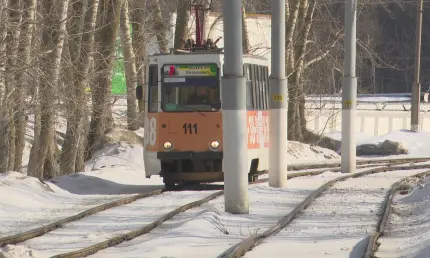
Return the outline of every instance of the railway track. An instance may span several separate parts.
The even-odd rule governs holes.
[[[319,197],[322,193],[326,191],[337,183],[353,178],[357,178],[367,176],[374,174],[392,171],[412,170],[425,169],[430,169],[430,164],[422,164],[418,165],[381,167],[373,168],[362,172],[358,172],[353,174],[339,177],[331,180],[323,185],[313,192],[303,201],[298,205],[289,213],[280,219],[277,224],[274,225],[264,232],[250,236],[227,250],[220,255],[219,258],[230,258],[243,257],[244,255],[255,247],[261,244],[267,238],[275,236],[287,227]],[[368,247],[366,250],[366,254],[363,253],[363,257],[371,258],[377,247],[377,238],[382,235],[386,224],[391,207],[391,202],[398,187],[405,181],[415,177],[421,177],[430,175],[430,170],[428,171],[405,177],[392,185],[384,201],[384,212],[380,217],[377,223],[377,230],[368,240]]]
[[[117,207],[134,202],[138,200],[163,194],[169,191],[162,189],[151,192],[137,195],[100,205],[72,216],[59,220],[48,225],[11,236],[0,238],[0,246],[4,246],[8,244],[15,244],[41,236],[55,229],[60,228],[68,223],[82,219],[112,208]],[[197,207],[214,199],[223,195],[223,191],[218,191],[197,201],[186,204],[162,216],[150,223],[140,228],[102,242],[73,252],[57,255],[52,257],[80,257],[87,256],[106,248],[117,245],[125,241],[138,237],[151,231],[164,222],[171,219],[176,215],[187,210]],[[398,167],[391,167],[394,165],[398,165],[410,163],[429,162],[430,158],[423,158],[413,159],[409,158],[405,159],[390,160],[386,159],[376,160],[360,160],[357,167],[366,168],[366,167],[383,166],[372,169],[368,171],[345,176],[331,181],[321,187],[317,191],[317,195],[313,194],[304,201],[308,203],[301,204],[297,207],[303,209],[307,205],[331,184],[341,180],[362,175],[402,169],[407,169],[430,168],[430,164]],[[288,168],[296,173],[290,173],[289,178],[304,176],[317,175],[329,170],[333,172],[340,170],[340,163],[330,163],[326,164],[307,164],[292,166]],[[249,184],[265,183],[268,179],[261,179]],[[172,190],[182,190],[180,187]],[[299,213],[297,208],[293,212]],[[236,256],[225,256],[228,257],[238,257]]]
[[[372,234],[369,240],[364,258],[376,258],[375,254],[378,249],[379,245],[378,241],[380,237],[384,236],[385,230],[387,226],[389,217],[391,213],[392,209],[393,199],[399,192],[400,191],[405,189],[400,189],[404,183],[417,178],[421,179],[430,175],[430,170],[425,172],[416,174],[402,179],[393,184],[386,197],[383,208],[383,212],[379,219],[376,232]]]

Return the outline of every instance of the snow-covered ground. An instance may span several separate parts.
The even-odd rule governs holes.
[[[430,132],[415,132],[407,130],[401,130],[379,136],[371,136],[361,133],[356,133],[357,145],[372,143],[379,143],[388,140],[400,142],[407,148],[409,153],[405,155],[385,156],[385,158],[391,157],[395,158],[408,157],[426,157],[430,156]],[[337,140],[341,140],[341,132],[336,132],[325,135],[329,137]]]
[[[35,228],[101,204],[133,194],[151,191],[162,187],[162,179],[156,176],[149,179],[144,177],[143,149],[141,143],[113,142],[99,152],[87,163],[85,172],[59,177],[44,183],[23,173],[12,172],[0,175],[0,237],[9,235]],[[222,196],[198,208],[192,209],[177,216],[149,234],[96,253],[94,257],[215,257],[228,249],[232,245],[256,232],[261,232],[271,226],[281,217],[289,212],[311,192],[325,182],[341,175],[328,171],[318,176],[291,179],[286,189],[273,189],[264,184],[249,186],[250,215],[231,215],[224,212]],[[365,227],[370,235],[375,214],[364,212],[372,208],[375,213],[381,197],[393,181],[417,171],[400,171],[388,174],[381,174],[345,181],[335,186],[334,190],[324,195],[299,218],[294,226],[274,238],[273,246],[266,243],[247,254],[247,256],[258,256],[261,248],[267,248],[273,251],[273,257],[283,257],[291,251],[292,257],[320,257],[325,255],[312,256],[311,249],[341,254],[333,257],[350,257],[351,250],[365,234],[351,236],[348,229]],[[104,211],[85,219],[68,224],[64,227],[42,236],[17,245],[9,245],[0,250],[0,257],[13,258],[46,257],[50,255],[75,250],[107,239],[120,233],[140,227],[155,218],[179,206],[208,195],[214,191],[199,192],[175,192],[145,199],[123,206]],[[386,139],[401,140],[411,153],[405,156],[430,156],[430,133],[411,133],[402,131],[379,137],[363,137],[362,142],[378,142]],[[288,163],[307,163],[340,160],[339,156],[333,151],[290,141]],[[115,107],[115,121],[121,125],[124,119],[123,107]],[[335,228],[330,228],[322,223],[340,225],[340,232],[346,228],[347,234],[334,233]],[[60,118],[56,130],[65,132],[65,120]],[[300,253],[300,248],[306,243],[310,243],[309,253]],[[430,196],[429,186],[427,192],[421,196]],[[142,129],[135,132],[142,137]],[[341,237],[346,239],[340,247]],[[430,214],[423,207],[420,211]],[[26,135],[31,139],[31,131]],[[318,242],[313,244],[312,237]],[[298,241],[300,246],[291,242]]]
[[[332,188],[325,192],[299,217],[284,230],[274,236],[269,238],[245,256],[250,258],[263,257],[281,257],[288,252],[288,257],[296,257],[317,258],[326,256],[340,258],[344,257],[357,258],[362,258],[366,250],[369,235],[375,232],[379,213],[382,213],[381,207],[389,189],[393,183],[407,176],[426,171],[426,169],[398,171],[370,175],[337,183]]]
[[[385,235],[380,238],[380,246],[376,255],[380,258],[404,258],[408,257],[419,258],[426,258],[430,257],[430,177],[418,183],[408,195],[397,195],[393,201],[393,210],[389,218]]]
[[[376,95],[374,96],[358,96],[357,99],[358,102],[365,102],[369,103],[378,102],[410,102],[411,98],[407,96],[380,96]],[[306,100],[315,101],[333,101],[340,102],[342,101],[342,97],[333,95],[334,96],[308,96],[307,95]]]

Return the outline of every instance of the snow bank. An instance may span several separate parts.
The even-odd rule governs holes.
[[[131,169],[137,171],[141,171],[144,177],[143,148],[141,144],[132,144],[124,142],[117,142],[115,143],[110,143],[106,144],[104,149],[98,151],[93,155],[92,159],[86,162],[85,170],[90,171],[99,170],[105,168],[109,168],[122,167]]]
[[[126,195],[151,191],[162,187],[163,183],[160,177],[154,177],[148,180],[144,177],[143,154],[142,145],[123,142],[112,143],[105,149],[100,151],[95,158],[89,161],[86,166],[89,171],[56,178],[44,183],[33,177],[29,177],[22,173],[12,172],[0,174],[0,218],[1,224],[0,235],[9,235],[40,226],[77,213],[95,206],[117,199],[125,197]]]
[[[402,142],[403,146],[408,150],[408,154],[401,155],[397,155],[391,156],[396,158],[409,157],[423,157],[430,156],[430,132],[415,132],[407,130],[402,130],[389,133],[384,135],[378,136],[370,136],[366,134],[362,133],[356,133],[357,141],[357,145],[366,144],[375,144],[380,143],[386,140],[397,142]],[[341,132],[336,132],[332,133],[326,134],[326,136],[336,140],[341,140]],[[389,155],[384,157],[390,157]]]
[[[0,175],[0,219],[1,223],[0,232],[1,236],[9,235],[40,226],[41,224],[50,222],[59,218],[67,216],[72,212],[85,209],[92,205],[108,200],[113,198],[100,198],[88,196],[88,198],[83,199],[72,195],[66,191],[50,183],[43,184],[38,179],[26,176],[16,172],[11,172]]]
[[[430,132],[415,132],[406,130],[402,130],[398,131],[379,136],[374,136],[360,142],[360,144],[373,143],[378,143],[387,140],[398,142],[402,142],[404,147],[408,148],[409,154],[403,155],[395,155],[398,156],[421,157],[430,156]]]
[[[379,241],[381,244],[376,254],[377,257],[383,257],[398,258],[403,257],[426,258],[430,257],[430,188],[430,178],[426,178],[424,181],[418,182],[409,194],[405,195],[397,195],[394,200],[393,210],[389,218],[386,233]]]
[[[0,252],[0,258],[42,258],[42,256],[38,254],[38,252],[34,250],[32,250],[24,246],[22,246],[6,245]]]
[[[314,162],[318,162],[326,160],[340,159],[340,155],[334,151],[317,146],[313,146],[293,141],[288,141],[288,155],[287,159],[295,163],[300,163],[305,160],[307,163]]]
[[[356,137],[357,143],[358,145],[370,138],[372,137],[371,135],[363,133],[356,133]],[[334,132],[323,134],[326,136],[335,140],[341,141],[342,136],[342,132],[340,131],[336,131],[338,132]]]

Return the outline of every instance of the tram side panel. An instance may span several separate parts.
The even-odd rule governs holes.
[[[148,178],[153,175],[158,175],[161,170],[161,161],[157,158],[157,154],[160,144],[159,134],[158,131],[160,126],[158,117],[160,113],[147,113],[145,121],[146,129],[145,127],[144,148],[144,154],[145,174]]]
[[[247,134],[248,142],[248,161],[251,167],[252,160],[258,160],[258,170],[267,170],[268,168],[269,152],[268,154],[269,142],[269,112],[266,110],[254,110],[247,112],[247,118],[248,136]]]

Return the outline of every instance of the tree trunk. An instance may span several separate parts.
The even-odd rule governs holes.
[[[146,43],[144,32],[145,24],[145,20],[146,16],[144,11],[145,6],[142,5],[142,2],[139,1],[137,7],[133,10],[132,15],[132,42],[133,48],[135,55],[135,59],[137,74],[137,83],[144,86],[146,81],[145,78],[145,64],[144,64],[146,53]],[[144,126],[144,112],[145,104],[144,99],[138,100],[138,112],[139,126],[142,127]]]
[[[64,40],[64,32],[66,28],[66,22],[68,6],[68,0],[58,0],[58,4],[50,0],[44,0],[43,5],[43,10],[47,15],[44,20],[44,27],[42,43],[42,49],[48,49],[52,48],[52,52],[48,54],[45,58],[42,58],[44,67],[45,82],[41,86],[41,122],[42,126],[40,136],[40,148],[38,151],[38,164],[29,164],[29,169],[34,169],[35,174],[41,180],[55,176],[58,172],[58,166],[56,158],[55,125],[54,117],[55,115],[55,110],[53,106],[55,102],[55,94],[58,87],[60,69]],[[59,14],[51,14],[55,10],[54,6],[58,6]],[[50,26],[54,26],[58,26],[54,32]],[[50,44],[54,42],[54,47]]]
[[[21,171],[23,153],[25,145],[26,113],[25,115],[26,107],[25,98],[29,80],[28,81],[27,69],[29,69],[31,60],[31,51],[32,39],[37,0],[24,0],[24,9],[23,23],[21,31],[18,56],[19,56],[18,62],[20,63],[19,67],[22,67],[23,71],[19,72],[17,79],[18,83],[15,106],[15,153],[14,171]]]
[[[242,31],[243,39],[242,43],[243,47],[243,53],[246,54],[250,54],[251,50],[250,48],[250,44],[248,32],[246,21],[246,13],[245,6],[243,6],[242,9]]]
[[[87,137],[83,137],[87,135],[88,135],[89,127],[89,113],[87,105],[85,105],[84,108],[84,114],[82,122],[81,133],[82,137],[79,138],[78,148],[77,152],[77,156],[75,166],[75,171],[78,172],[84,172],[85,170],[85,166],[86,148],[88,143],[87,141]]]
[[[5,81],[6,85],[6,91],[7,95],[11,94],[12,98],[8,99],[7,104],[9,122],[8,123],[9,143],[8,150],[9,148],[8,161],[8,170],[14,170],[15,154],[15,137],[14,102],[18,98],[17,93],[18,93],[17,77],[18,71],[17,67],[18,63],[18,55],[19,39],[21,31],[22,13],[22,7],[19,0],[10,0],[8,10],[9,8],[8,31],[6,41],[7,64],[6,66],[5,73],[8,79]]]
[[[7,112],[6,102],[7,104],[6,85],[5,67],[6,65],[6,40],[7,34],[8,6],[8,0],[1,0],[0,11],[0,71],[0,173],[4,173],[8,171],[9,145],[8,125],[9,121]]]
[[[9,147],[8,164],[8,168],[9,172],[14,170],[15,152],[16,148],[15,143],[15,132],[14,113],[14,109],[13,102],[12,100],[8,102],[8,107],[9,131]],[[9,90],[14,91],[14,88]]]
[[[9,139],[8,122],[8,118],[6,110],[4,106],[0,106],[0,173],[4,173],[8,171],[9,144]]]
[[[128,130],[134,131],[139,129],[139,125],[137,117],[137,104],[136,99],[135,88],[137,85],[137,76],[135,58],[129,26],[130,26],[129,9],[128,0],[124,0],[124,3],[121,10],[121,34],[122,48],[124,56],[125,70],[127,90],[127,124]]]
[[[176,20],[175,29],[174,48],[176,49],[180,49],[184,48],[184,42],[186,39],[186,34],[188,27],[190,16],[189,9],[190,7],[189,0],[182,0],[178,2],[177,7],[177,16]]]
[[[77,56],[75,64],[77,67],[77,71],[75,75],[74,101],[68,123],[68,126],[65,140],[60,158],[61,170],[64,173],[71,173],[81,171],[84,154],[83,150],[79,151],[80,146],[85,143],[84,139],[86,135],[83,126],[84,111],[86,104],[85,88],[87,83],[87,79],[89,72],[91,57],[92,53],[94,50],[94,31],[96,26],[96,22],[99,0],[92,0],[89,10],[88,17],[83,25],[77,18],[72,26],[79,26],[81,30],[86,32],[85,36],[83,37],[76,38],[76,41],[72,43],[76,46],[73,48],[75,52],[71,55]],[[78,5],[73,8],[76,13],[86,16],[83,12],[82,6]],[[85,30],[81,27],[84,26]],[[77,47],[79,43],[79,48]]]
[[[33,100],[34,125],[33,132],[33,141],[31,149],[30,154],[29,160],[27,168],[27,175],[32,176],[36,176],[35,173],[39,171],[34,168],[34,164],[38,164],[39,160],[39,152],[41,144],[40,138],[41,126],[41,120],[40,97],[40,92],[41,84],[43,80],[41,73],[36,73],[34,78],[36,82],[34,87],[30,88]],[[42,24],[38,23],[36,25],[32,36],[33,40],[32,44],[35,49],[40,49],[42,42],[42,32],[43,28]],[[40,12],[40,1],[36,8],[36,13]],[[41,63],[41,59],[42,58],[38,57],[37,62]]]
[[[297,62],[296,58],[297,52],[296,45],[294,45],[294,40],[297,35],[300,28],[299,24],[300,24],[303,10],[302,8],[307,0],[296,0],[289,3],[288,9],[285,16],[288,17],[286,29],[286,64],[286,74],[292,73],[288,78],[288,93],[289,97],[288,110],[288,140],[301,141],[303,140],[303,135],[302,126],[300,118],[299,96],[300,76],[297,72]],[[290,3],[293,8],[290,10]]]
[[[166,32],[167,28],[166,27],[162,16],[161,9],[159,2],[159,0],[154,0],[152,4],[153,4],[154,16],[153,27],[156,34],[157,41],[159,45],[160,51],[160,53],[167,53],[168,51],[168,41],[166,36]]]
[[[115,56],[115,44],[119,26],[121,6],[122,1],[118,0],[101,0],[100,3],[101,6],[100,11],[101,17],[96,36],[96,42],[98,46],[98,54],[94,58],[97,76],[96,83],[92,89],[92,113],[88,142],[88,150],[91,154],[100,146],[95,146],[100,137],[105,134],[106,130],[111,128],[111,125],[107,125],[110,119],[108,114],[111,114],[110,94],[112,79],[112,69]]]

